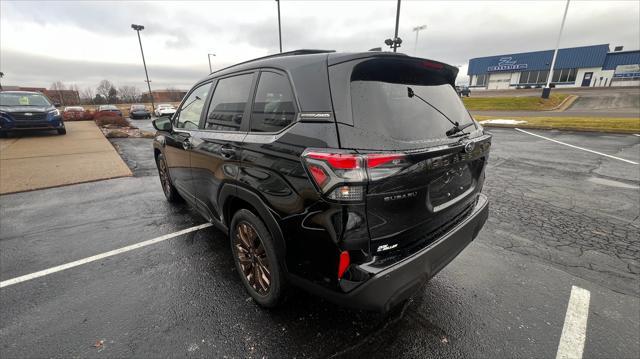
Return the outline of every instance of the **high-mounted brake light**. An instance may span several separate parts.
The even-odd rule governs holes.
[[[366,182],[378,180],[397,173],[403,169],[407,164],[405,155],[401,153],[377,153],[361,154],[340,150],[321,149],[323,150],[308,150],[303,153],[303,161],[313,180],[320,190],[324,194],[330,199],[340,201],[361,201],[364,197]]]
[[[423,62],[422,63],[423,67],[434,69],[443,69],[444,67],[444,65],[443,64],[429,61],[425,61]]]

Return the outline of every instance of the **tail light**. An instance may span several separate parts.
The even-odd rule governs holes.
[[[342,201],[361,201],[364,197],[365,185],[370,181],[374,181],[391,176],[401,171],[407,164],[406,155],[402,153],[379,153],[359,154],[346,151],[328,149],[322,150],[308,149],[302,155],[303,161],[311,177],[321,193],[331,200]]]
[[[338,271],[338,279],[342,279],[343,276],[350,264],[350,256],[348,251],[342,251],[340,254],[339,258]]]

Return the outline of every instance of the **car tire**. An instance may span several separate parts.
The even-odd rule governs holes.
[[[182,199],[177,190],[172,183],[166,162],[163,154],[159,154],[156,158],[156,162],[159,174],[161,184],[163,191],[168,202],[175,203],[180,202]]]
[[[7,132],[2,131],[1,133],[0,131],[0,138],[6,138],[8,136]]]
[[[62,129],[57,129],[57,133],[60,135],[65,135],[66,133],[66,128],[60,128]]]
[[[287,285],[281,263],[278,259],[272,236],[261,219],[247,209],[240,209],[235,213],[231,222],[229,234],[232,253],[236,269],[247,291],[260,306],[267,308],[273,308],[281,304],[285,297]]]

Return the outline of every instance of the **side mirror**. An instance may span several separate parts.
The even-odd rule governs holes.
[[[152,121],[152,124],[155,129],[159,131],[171,131],[172,128],[171,119],[170,117],[160,117]]]
[[[56,108],[60,108],[61,106],[61,104],[59,103],[54,103],[54,107]]]

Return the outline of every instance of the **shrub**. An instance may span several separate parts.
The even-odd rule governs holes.
[[[101,112],[94,115],[94,119],[97,125],[101,127],[105,127],[109,125],[113,126],[124,127],[129,127],[129,123],[123,117],[111,112]]]

